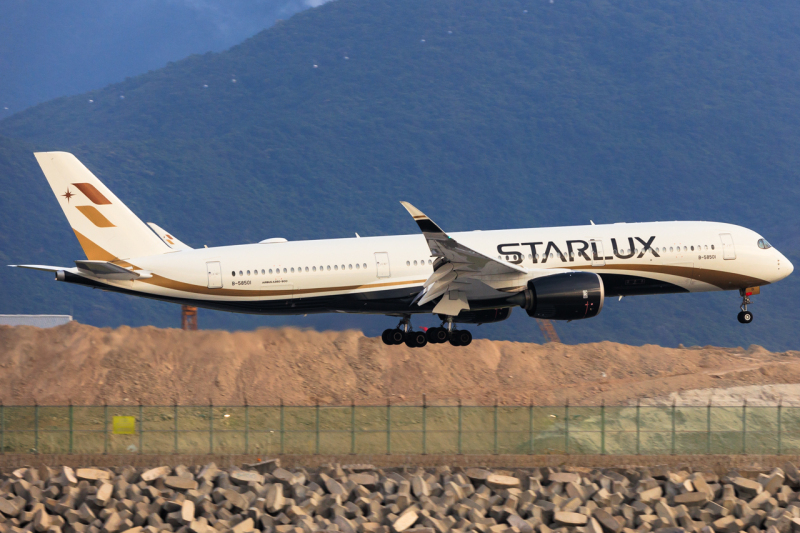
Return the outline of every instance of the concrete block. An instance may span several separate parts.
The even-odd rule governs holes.
[[[95,468],[80,468],[75,471],[75,477],[79,480],[86,480],[92,482],[99,480],[107,480],[111,479],[112,475],[110,472],[103,470]]]
[[[167,466],[161,466],[155,468],[149,469],[142,473],[141,476],[142,481],[149,484],[159,478],[168,476],[171,472],[171,468]]]
[[[164,483],[165,486],[177,491],[183,491],[194,490],[198,488],[198,482],[191,478],[179,476],[164,476]]]
[[[548,479],[551,483],[580,483],[581,481],[580,475],[576,473],[562,472],[554,472],[549,474]]]
[[[582,526],[586,524],[588,520],[588,517],[582,514],[573,512],[565,512],[562,511],[554,513],[554,521],[558,524],[565,527],[576,526]]]
[[[52,523],[50,515],[46,511],[42,506],[34,513],[33,521],[34,529],[39,533],[43,533],[47,531],[50,527]]]
[[[235,525],[232,529],[232,533],[251,533],[254,529],[254,521],[250,518],[248,518]]]
[[[268,512],[274,514],[279,512],[285,507],[285,498],[283,494],[283,485],[279,483],[275,483],[270,486],[267,492],[265,500],[266,500],[265,506]]]
[[[759,494],[764,490],[761,484],[755,481],[741,477],[735,477],[732,481],[737,493],[744,499],[751,498]]]
[[[681,505],[685,505],[688,507],[697,507],[705,504],[710,500],[709,495],[706,491],[701,492],[689,492],[676,495],[674,499],[675,504]]]
[[[122,520],[119,514],[113,511],[103,524],[101,531],[103,533],[115,533],[121,530]]]
[[[229,474],[229,478],[234,485],[245,486],[251,483],[255,483],[264,484],[264,476],[257,472],[253,471],[235,470]]]
[[[662,501],[660,501],[655,504],[654,509],[658,517],[662,519],[668,527],[677,527],[677,523],[675,513],[673,509],[667,505]]]
[[[416,523],[419,516],[416,512],[412,511],[403,514],[396,519],[392,524],[392,530],[396,533],[401,533],[409,528]]]
[[[650,504],[656,501],[662,497],[663,492],[661,486],[657,486],[643,491],[638,495],[640,501],[646,504]]]
[[[783,473],[780,469],[775,469],[772,474],[767,478],[763,484],[764,490],[772,494],[773,496],[777,494],[780,489],[784,484],[785,480],[785,477]]]
[[[618,522],[615,517],[604,510],[598,509],[593,512],[592,516],[607,533],[620,533],[624,526]]]
[[[411,478],[411,485],[412,493],[418,498],[430,495],[430,487],[426,480],[421,476],[418,475]]]
[[[520,488],[521,482],[517,477],[495,474],[490,474],[486,480],[486,484],[491,488],[495,490],[499,490],[513,488]]]
[[[14,501],[10,500],[0,497],[0,513],[6,516],[11,517],[16,517],[20,512],[23,507]]]
[[[469,478],[475,482],[485,482],[492,473],[488,470],[476,468],[469,468],[464,472]]]

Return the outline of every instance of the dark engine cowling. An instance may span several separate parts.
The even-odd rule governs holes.
[[[453,317],[453,321],[459,323],[481,324],[486,323],[490,323],[502,321],[508,318],[511,312],[511,308],[505,308],[491,309],[487,310],[467,311],[462,311],[458,316]],[[444,321],[448,318],[447,315],[440,314],[439,318]]]
[[[521,305],[526,311],[528,315],[535,318],[559,320],[575,320],[595,317],[602,310],[604,299],[604,288],[602,280],[599,275],[589,272],[570,272],[540,277],[529,281],[527,290],[523,291],[525,301]]]

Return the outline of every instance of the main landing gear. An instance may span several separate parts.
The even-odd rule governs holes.
[[[472,336],[470,332],[466,330],[459,330],[455,329],[452,319],[443,322],[442,326],[430,328],[425,332],[421,331],[414,331],[411,327],[409,316],[404,316],[403,318],[395,329],[387,329],[382,334],[382,341],[387,345],[397,345],[405,343],[408,347],[422,347],[429,343],[434,344],[444,343],[449,341],[452,346],[465,346],[470,344],[472,340]]]
[[[747,308],[748,305],[752,304],[752,303],[749,297],[751,293],[747,293],[745,289],[740,289],[740,294],[742,297],[742,303],[740,307],[741,311],[737,316],[737,318],[740,323],[747,324],[751,323],[753,319],[753,315]]]

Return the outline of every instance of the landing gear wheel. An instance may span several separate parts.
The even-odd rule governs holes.
[[[740,323],[748,324],[752,322],[753,318],[753,316],[751,312],[747,311],[742,311],[738,314],[737,318]]]
[[[409,347],[415,348],[416,347],[422,347],[426,345],[428,341],[425,332],[419,331],[411,331],[405,334],[405,344]]]
[[[392,338],[392,334],[394,330],[390,329],[385,329],[387,330],[384,330],[381,336],[382,340],[385,345],[393,345],[394,343]]]
[[[447,341],[448,337],[448,333],[446,329],[437,327],[427,329],[426,336],[429,343],[436,344],[443,343]]]
[[[387,330],[389,333],[387,338],[391,341],[387,344],[398,345],[403,343],[405,336],[404,332],[399,329],[390,329],[392,330]]]
[[[457,346],[466,346],[470,344],[472,340],[472,336],[470,332],[466,330],[456,330],[451,333],[450,341],[452,345]]]

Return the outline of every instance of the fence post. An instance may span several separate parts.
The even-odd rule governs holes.
[[[107,401],[104,400],[104,454],[108,454],[108,410]]]
[[[284,449],[285,441],[285,428],[284,407],[284,403],[281,397],[280,404],[280,454],[283,455],[285,448]]]
[[[640,455],[640,401],[641,400],[637,399],[636,412],[636,455]]]
[[[179,429],[178,416],[178,410],[177,399],[175,399],[174,404],[174,454],[178,454],[178,435]]]
[[[496,398],[494,409],[494,447],[493,452],[496,456],[498,453],[498,399]]]
[[[746,411],[747,403],[745,398],[743,402],[742,419],[743,426],[742,435],[742,454],[746,454],[746,429],[747,431],[746,422]]]
[[[320,409],[319,400],[316,401],[315,416],[315,432],[316,430],[315,439],[315,455],[319,455],[320,443]]]
[[[422,454],[425,455],[427,454],[427,443],[426,439],[427,435],[427,426],[426,422],[427,416],[427,407],[426,394],[423,394],[422,419]]]
[[[0,401],[0,454],[5,454],[5,418],[4,405],[2,401]]]
[[[603,398],[601,405],[601,455],[606,455],[605,440],[605,402]]]
[[[355,403],[354,400],[351,400],[351,454],[355,454],[356,430]]]
[[[710,455],[711,453],[711,423],[712,403],[712,399],[710,399],[707,408],[707,454]]]
[[[533,414],[533,402],[530,398],[529,405],[529,454],[533,456],[535,448],[534,445]]]
[[[143,409],[142,403],[140,398],[139,405],[139,419],[140,423],[139,442],[139,453],[142,454],[143,452],[143,434],[145,430],[144,428]]]
[[[209,399],[209,455],[213,454],[213,430],[214,432],[213,425],[213,400]]]
[[[39,452],[39,408],[38,401],[35,400],[35,443],[34,448],[35,452],[34,453],[38,454]]]
[[[249,406],[247,401],[245,398],[245,454],[249,454],[249,425],[250,427],[249,420]]]
[[[565,406],[565,454],[569,455],[569,400],[567,399]]]
[[[777,455],[782,455],[782,398],[779,398],[779,402],[777,408]]]
[[[671,416],[672,427],[671,444],[671,454],[673,455],[675,454],[676,440],[676,402],[674,398],[673,400]]]
[[[387,455],[391,455],[391,406],[390,399],[387,399],[387,431],[386,429],[387,437],[387,452],[386,450]]]
[[[70,398],[69,403],[69,454],[71,455],[73,452],[73,406]]]
[[[462,403],[460,397],[458,400],[458,454],[461,455],[462,453]]]

